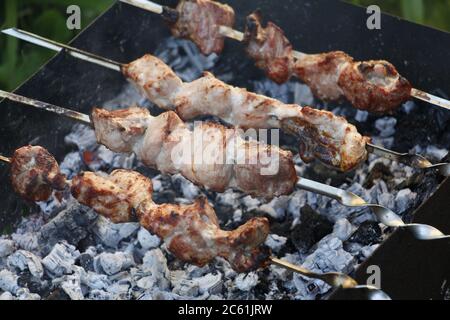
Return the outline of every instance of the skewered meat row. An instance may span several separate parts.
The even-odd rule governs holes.
[[[412,87],[408,80],[401,76],[392,64],[383,60],[374,60],[361,62],[357,61],[342,51],[336,51],[318,54],[305,54],[300,58],[295,56],[291,43],[285,36],[283,30],[273,22],[269,22],[263,28],[261,13],[257,11],[247,17],[244,39],[247,54],[254,59],[257,66],[265,71],[266,75],[275,82],[280,84],[286,82],[293,76],[297,77],[310,87],[314,95],[320,99],[328,101],[341,100],[345,98],[353,104],[356,108],[377,113],[382,113],[394,110],[411,97]],[[234,11],[230,7],[211,0],[181,0],[175,10],[169,10],[174,14],[164,17],[173,23],[172,32],[175,36],[190,39],[197,45],[203,54],[219,53],[223,50],[224,38],[220,31],[220,26],[232,28],[234,23]]]
[[[278,83],[283,83],[293,76],[296,76],[309,86],[314,94],[322,100],[333,101],[345,98],[353,104],[356,108],[378,113],[388,112],[396,108],[409,99],[411,95],[412,86],[405,78],[401,76],[392,64],[383,60],[358,62],[344,52],[339,51],[317,54],[305,54],[300,58],[296,58],[293,53],[292,45],[285,36],[283,30],[272,22],[268,22],[266,27],[262,27],[261,16],[259,12],[255,12],[247,17],[246,28],[244,38],[248,55],[254,59],[258,67],[264,70],[269,78]]]
[[[336,116],[329,112],[292,104],[285,104],[275,99],[249,92],[245,89],[231,86],[214,77],[211,73],[206,72],[203,77],[188,83],[184,83],[169,66],[159,59],[148,54],[122,67],[123,74],[151,101],[160,107],[167,110],[175,110],[183,120],[189,120],[201,115],[215,115],[230,124],[244,128],[280,128],[298,137],[300,141],[299,153],[304,161],[309,162],[315,158],[326,164],[343,171],[347,171],[353,168],[367,158],[366,144],[370,139],[360,135],[355,127],[347,122],[343,117]]]
[[[81,173],[70,181],[60,172],[57,162],[47,150],[38,146],[27,146],[16,150],[11,161],[12,169],[11,178],[14,189],[21,196],[28,200],[43,201],[50,197],[53,189],[60,190],[70,188],[71,193],[76,200],[116,223],[138,220],[142,226],[163,239],[171,253],[181,260],[201,266],[210,262],[217,256],[225,258],[237,272],[244,272],[266,266],[269,262],[270,250],[263,244],[269,233],[269,224],[267,218],[254,218],[233,231],[225,231],[220,229],[215,211],[204,197],[197,199],[192,205],[155,204],[152,199],[153,188],[151,180],[136,172],[128,170],[115,170],[110,175],[90,172]]]
[[[147,109],[133,107],[128,109],[112,111],[95,108],[92,113],[92,120],[98,142],[115,152],[124,153],[135,153],[140,160],[146,165],[167,174],[174,174],[179,173],[194,183],[218,192],[222,192],[229,188],[235,188],[251,195],[270,198],[291,193],[298,179],[296,173],[291,152],[285,151],[273,146],[264,144],[254,140],[247,141],[242,138],[239,130],[227,128],[218,124],[203,122],[191,131],[175,112],[171,111],[166,112],[156,117],[151,116]]]

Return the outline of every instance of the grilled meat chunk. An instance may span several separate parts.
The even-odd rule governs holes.
[[[247,141],[241,137],[239,129],[230,129],[214,123],[202,123],[190,130],[179,117],[172,111],[166,112],[156,117],[152,117],[146,109],[131,108],[125,110],[109,111],[101,109],[94,109],[92,116],[98,142],[103,144],[115,152],[134,152],[143,163],[164,173],[173,174],[180,173],[192,182],[218,192],[222,192],[229,188],[236,188],[251,195],[269,198],[291,193],[294,188],[297,178],[291,153],[253,140]],[[137,119],[138,125],[132,125],[129,119]]]
[[[286,82],[291,76],[292,62],[292,46],[287,38],[284,36],[284,32],[276,25],[269,21],[265,29],[261,24],[261,15],[259,11],[253,13],[247,17],[246,28],[244,36],[244,42],[246,46],[246,51],[249,56],[255,60],[257,67],[264,70],[269,78],[279,84]]]
[[[412,87],[408,80],[401,76],[393,65],[386,61],[369,61],[365,62],[357,62],[346,66],[340,75],[338,83],[347,99],[357,108],[370,111],[376,113],[383,113],[391,111],[395,109],[410,98]]]
[[[234,11],[230,6],[210,0],[181,0],[176,9],[178,13],[178,20],[171,27],[172,32],[175,37],[186,38],[194,42],[203,54],[208,55],[212,53],[221,53],[224,46],[224,37],[219,32],[220,25],[232,27],[235,21],[235,16]]]
[[[11,179],[12,185],[16,193],[17,193],[25,199],[31,201],[45,201],[49,199],[54,190],[63,190],[66,186],[66,180],[64,175],[60,173],[59,167],[57,162],[51,154],[45,149],[39,146],[26,146],[16,150],[11,160]]]
[[[280,128],[294,134],[299,138],[301,146],[300,154],[305,161],[309,161],[313,157],[339,170],[346,171],[355,167],[367,157],[365,146],[367,139],[359,134],[354,126],[348,123],[344,118],[335,116],[331,113],[291,104],[287,104],[275,99],[249,92],[245,89],[231,86],[214,77],[211,73],[206,72],[200,79],[187,83],[183,83],[168,66],[156,57],[150,55],[146,55],[123,68],[124,74],[154,102],[162,108],[173,110],[184,120],[189,120],[201,115],[215,115],[230,124],[244,128]],[[316,150],[308,153],[307,150]]]
[[[393,65],[386,61],[355,62],[352,57],[341,51],[316,54],[304,54],[300,57],[296,57],[289,41],[284,35],[283,30],[270,21],[266,27],[262,26],[260,13],[256,12],[248,16],[244,40],[248,55],[254,59],[258,67],[264,70],[269,78],[278,83],[286,82],[291,76],[296,76],[309,86],[316,97],[326,101],[334,101],[346,98],[356,108],[376,113],[390,112],[410,98],[412,88],[409,82],[399,74]]]
[[[263,244],[269,233],[269,224],[267,218],[255,218],[233,231],[224,231],[220,229],[217,217],[213,209],[204,197],[196,200],[194,204],[188,205],[165,204],[157,205],[152,200],[152,185],[151,180],[134,171],[124,170],[115,170],[109,175],[87,172],[75,177],[72,184],[72,194],[79,202],[92,208],[100,214],[115,222],[128,222],[137,218],[141,225],[165,241],[170,252],[183,261],[202,266],[210,262],[217,256],[227,259],[235,270],[239,272],[244,272],[263,267],[267,264],[270,252]]]

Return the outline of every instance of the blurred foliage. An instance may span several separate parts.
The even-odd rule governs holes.
[[[61,42],[66,42],[75,36],[78,31],[71,31],[66,28],[66,20],[68,16],[66,10],[68,6],[74,4],[80,6],[82,15],[82,28],[86,27],[92,20],[112,4],[114,0],[0,0],[0,25],[2,29],[15,26]],[[34,73],[38,68],[55,53],[13,38],[0,35],[0,89],[12,90]],[[409,20],[450,31],[450,0],[346,0],[352,3],[365,6],[376,4],[380,6],[383,11],[403,17]]]
[[[69,30],[66,26],[66,20],[68,16],[66,10],[69,5],[75,4],[81,7],[81,22],[82,28],[86,27],[91,21],[110,6],[114,2],[111,0],[0,0],[0,23],[1,29],[12,27],[18,27],[61,42],[67,42],[75,36],[79,30]],[[34,45],[27,44],[12,37],[0,35],[0,88],[8,90],[12,90],[29,77],[46,61],[55,53],[52,51],[40,48]]]

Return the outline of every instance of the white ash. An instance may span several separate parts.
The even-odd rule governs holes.
[[[93,227],[93,231],[95,235],[99,238],[100,242],[106,246],[113,248],[116,248],[122,240],[126,239],[136,233],[139,228],[139,223],[134,223],[114,224],[109,220],[101,216],[99,216],[96,223]]]
[[[427,147],[416,146],[410,151],[413,153],[417,153],[422,155],[433,161],[439,161],[445,157],[448,153],[448,150],[432,145],[425,146]]]
[[[287,238],[274,234],[270,234],[264,244],[271,248],[272,251],[276,253],[280,251],[287,241]]]
[[[250,272],[246,274],[240,274],[236,277],[235,282],[236,287],[240,290],[243,291],[249,291],[257,285],[258,283],[259,278],[256,272]]]
[[[10,292],[6,291],[1,294],[0,295],[0,301],[4,301],[15,300],[14,296],[10,293]]]
[[[261,202],[260,200],[251,196],[246,196],[242,198],[241,197],[241,202],[246,208],[246,210],[250,211],[256,209],[260,206]]]
[[[183,196],[187,199],[192,201],[198,197],[200,193],[200,189],[197,186],[187,179],[180,174],[176,174],[172,176],[172,181],[175,183],[179,183]]]
[[[94,268],[97,273],[104,273],[108,275],[114,275],[118,273],[123,270],[127,269],[134,265],[133,257],[128,254],[123,252],[119,252],[111,253],[104,252],[97,256],[94,261]]]
[[[375,127],[380,131],[379,136],[383,138],[385,138],[393,136],[395,132],[395,127],[397,123],[397,119],[392,117],[385,117],[375,121]]]
[[[0,259],[6,257],[10,255],[15,251],[16,247],[15,243],[13,240],[5,239],[0,239]]]
[[[367,111],[359,110],[358,109],[355,115],[355,120],[361,123],[367,121],[369,114]]]
[[[18,281],[18,275],[6,269],[2,269],[1,271],[0,269],[0,290],[4,291],[5,292],[9,292],[13,294],[17,293],[17,292],[20,288],[17,281]]]
[[[200,54],[198,49],[192,42],[185,40],[171,37],[162,42],[159,47],[155,52],[155,56],[157,56],[172,68],[183,81],[192,81],[200,77],[204,71],[212,68],[218,60],[218,57],[215,53],[208,56],[204,56]]]
[[[77,147],[80,151],[89,150],[94,145],[96,144],[96,138],[95,133],[93,129],[85,125],[80,124],[76,124],[73,128],[71,133],[66,136],[64,140],[67,145],[73,145]]]
[[[64,242],[61,243],[57,243],[52,250],[42,261],[42,263],[51,276],[61,276],[72,272],[72,268],[75,263],[76,258],[81,254],[75,247]]]
[[[159,246],[161,242],[159,237],[150,233],[149,231],[142,227],[141,227],[138,232],[137,237],[139,243],[144,250],[147,250],[155,248]]]
[[[234,209],[233,216],[233,221],[236,222],[240,222],[242,221],[242,217],[243,213],[241,209],[236,209],[235,211]]]
[[[269,215],[275,219],[280,220],[284,218],[286,213],[286,210],[288,206],[289,202],[289,197],[285,196],[280,196],[282,197],[275,198],[268,203],[266,204],[262,204],[259,208],[259,210],[265,212]]]
[[[18,250],[9,256],[7,260],[7,264],[9,269],[14,270],[12,269],[23,271],[28,269],[31,274],[36,277],[40,278],[44,275],[44,270],[40,259],[34,254],[30,252],[23,250]]]

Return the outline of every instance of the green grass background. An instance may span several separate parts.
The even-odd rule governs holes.
[[[66,28],[66,8],[72,4],[80,5],[82,15],[82,29],[115,1],[109,0],[0,0],[0,27],[4,28],[16,26],[59,41],[66,42],[76,35],[76,31],[71,31]],[[0,39],[0,89],[12,90],[34,73],[41,65],[54,54],[50,51],[36,47],[10,37],[2,35]],[[406,19],[445,30],[450,32],[450,0],[346,0],[352,3],[365,6],[373,4],[379,5],[383,11],[400,16]]]

